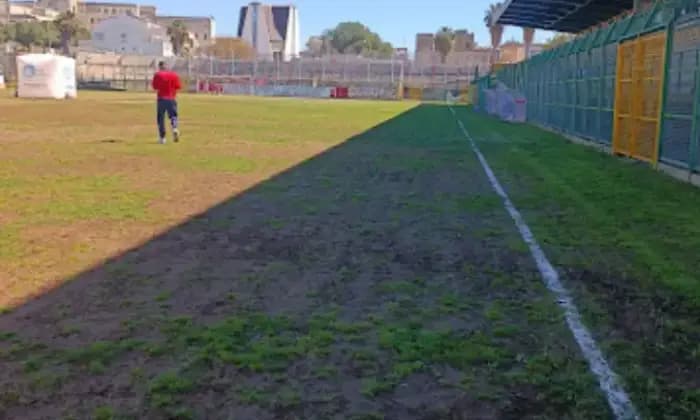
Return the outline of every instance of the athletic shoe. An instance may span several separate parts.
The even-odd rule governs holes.
[[[175,143],[179,142],[180,138],[180,134],[179,129],[174,129],[173,132],[173,138]]]
[[[165,137],[159,139],[159,144],[166,144],[167,140]]]

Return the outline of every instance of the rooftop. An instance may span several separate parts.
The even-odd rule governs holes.
[[[625,11],[633,8],[633,0],[506,0],[501,12],[493,17],[496,22],[503,25],[526,27],[563,32],[577,33],[614,17]]]

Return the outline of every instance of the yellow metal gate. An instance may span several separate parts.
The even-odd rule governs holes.
[[[621,43],[618,49],[616,87],[613,136],[613,149],[615,153],[654,163],[658,162],[658,139],[662,99],[666,37],[666,32],[659,32]]]

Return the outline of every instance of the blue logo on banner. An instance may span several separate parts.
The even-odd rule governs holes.
[[[25,65],[23,69],[23,75],[28,78],[30,78],[34,77],[36,73],[36,69],[34,65],[28,64],[29,65]]]

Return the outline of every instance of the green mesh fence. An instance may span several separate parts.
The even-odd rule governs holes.
[[[700,109],[698,105],[700,90],[700,17],[695,11],[680,17],[672,29],[666,79],[666,93],[663,117],[663,126],[661,134],[660,159],[663,162],[695,171],[700,160],[697,127]]]
[[[497,71],[497,78],[508,86],[524,93],[528,102],[528,120],[556,130],[609,145],[612,140],[616,79],[617,47],[619,43],[643,34],[666,29],[677,14],[679,4],[659,3],[650,9],[613,22],[607,26],[593,31],[557,48],[543,52],[527,61]]]

